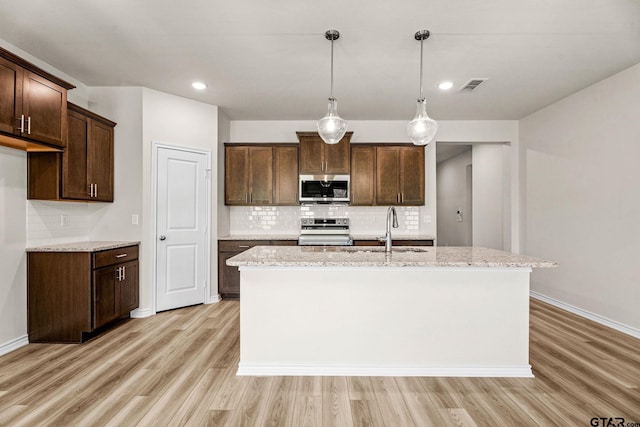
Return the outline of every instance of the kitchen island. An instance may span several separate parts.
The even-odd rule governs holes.
[[[387,254],[382,247],[287,247],[257,246],[229,259],[227,264],[240,267],[242,295],[240,303],[240,359],[238,375],[337,375],[382,376],[470,376],[533,377],[529,361],[529,274],[534,267],[553,267],[556,263],[491,249],[464,247],[399,247]]]

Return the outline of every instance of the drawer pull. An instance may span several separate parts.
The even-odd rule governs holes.
[[[237,247],[242,248],[248,248],[251,246],[247,245],[240,245]]]
[[[120,254],[115,256],[115,258],[122,258],[127,256],[127,255],[125,252],[124,254]]]

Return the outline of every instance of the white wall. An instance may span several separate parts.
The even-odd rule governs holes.
[[[640,337],[639,303],[640,299],[640,185],[640,169],[637,164],[640,157],[640,63],[522,119],[520,127],[520,141],[525,151],[526,169],[526,253],[558,261],[560,268],[534,270],[531,289],[542,294],[635,329]]]
[[[212,175],[217,177],[217,211],[218,217],[217,224],[218,236],[225,236],[230,234],[230,208],[224,204],[225,192],[224,170],[225,166],[224,143],[230,141],[231,123],[230,119],[222,110],[218,110],[218,134],[217,173]]]
[[[0,302],[0,355],[5,353],[26,342],[27,325],[26,268],[26,153],[12,149],[0,147]]]
[[[142,200],[140,196],[142,192],[142,87],[99,87],[90,89],[90,110],[104,116],[117,123],[114,133],[114,203],[89,203],[90,216],[89,225],[89,239],[94,240],[135,240],[140,241],[142,237],[142,223],[146,220],[142,216]],[[139,215],[139,225],[132,224],[132,217],[135,214]]]
[[[472,208],[471,199],[467,193],[467,178],[468,168],[472,163],[472,151],[470,149],[437,164],[437,222],[438,246],[472,246]],[[462,222],[457,222],[457,212],[460,208],[462,212]]]
[[[503,240],[505,225],[505,221],[510,221],[509,212],[503,212],[505,207],[503,202],[504,196],[504,183],[509,178],[503,169],[503,144],[474,144],[472,150],[473,178],[473,220],[473,245],[492,248],[501,250],[505,249]]]
[[[156,142],[176,146],[207,150],[211,153],[212,178],[217,176],[218,152],[218,107],[200,102],[144,88],[143,93],[142,121],[143,125],[142,146],[142,216],[145,220],[142,224],[141,268],[140,311],[154,310],[152,283],[154,260],[155,231],[153,227],[152,161],[152,144]],[[211,294],[208,301],[217,299],[217,256],[216,247],[218,218],[217,220],[218,187],[213,181],[210,186],[211,190],[210,201],[211,221],[209,225],[211,240],[210,266]]]

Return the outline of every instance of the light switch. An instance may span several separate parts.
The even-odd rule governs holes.
[[[132,220],[131,218],[132,224],[133,225],[138,225],[139,223],[139,215],[137,214],[132,214]]]

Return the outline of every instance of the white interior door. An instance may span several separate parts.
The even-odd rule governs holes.
[[[208,198],[207,189],[207,154],[164,147],[157,147],[157,159],[156,254],[156,310],[161,311],[205,302],[206,281],[208,268],[207,251]]]

